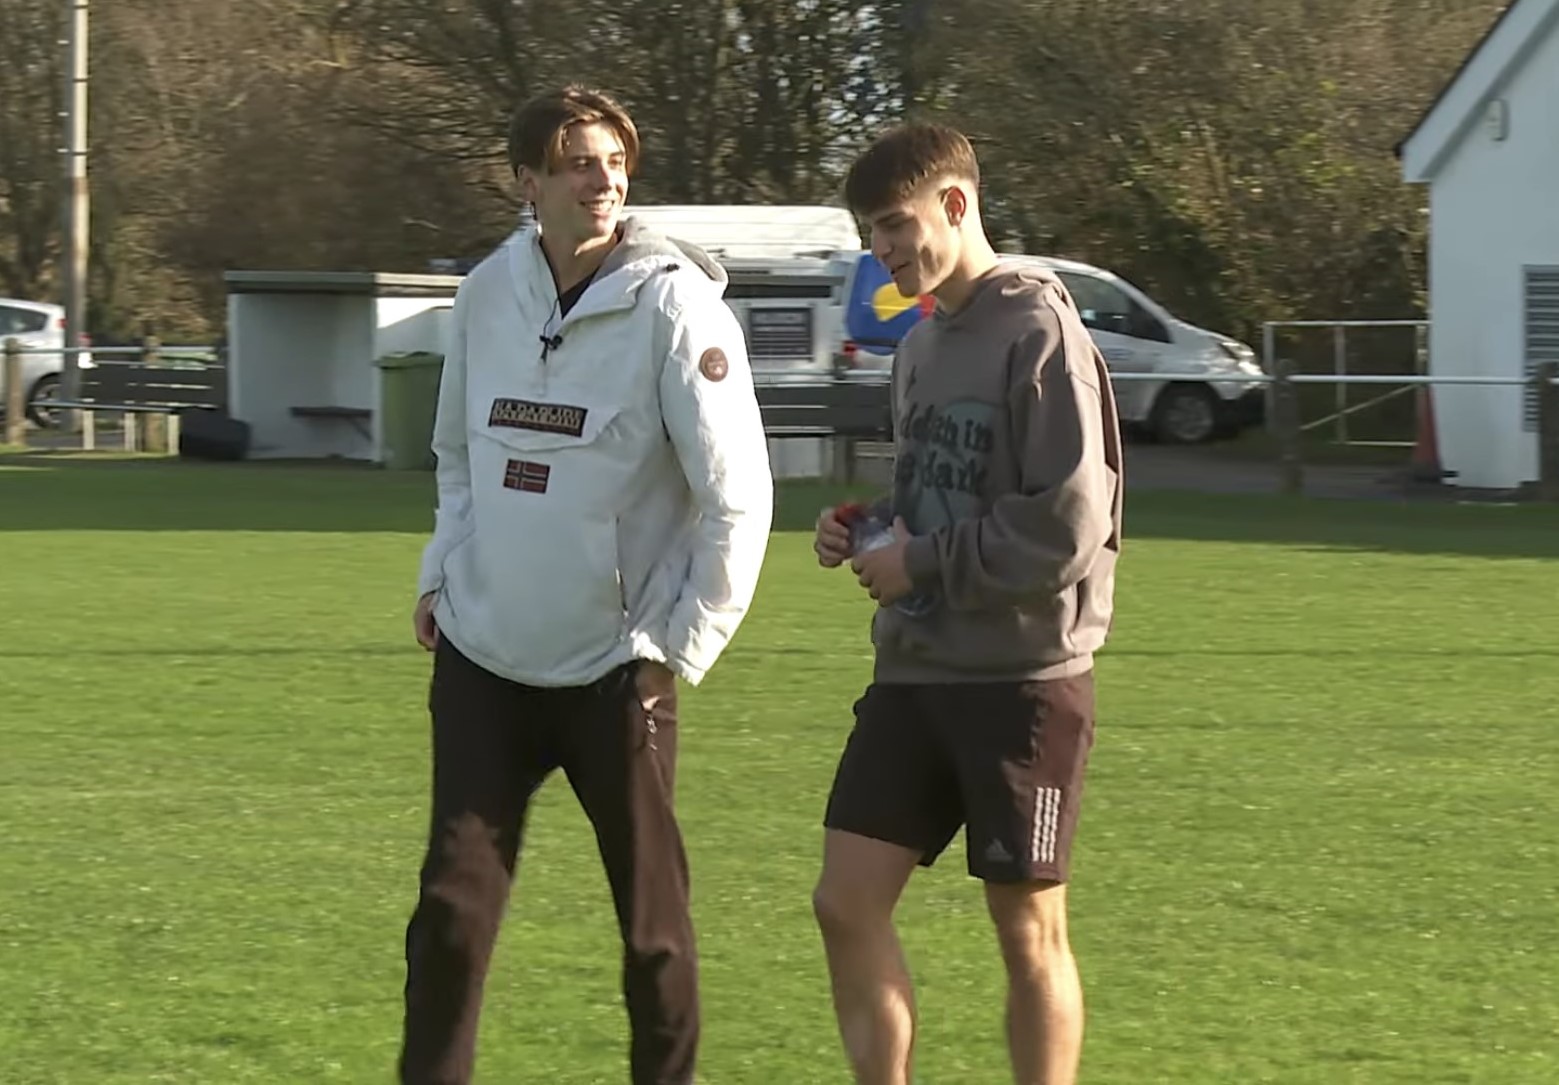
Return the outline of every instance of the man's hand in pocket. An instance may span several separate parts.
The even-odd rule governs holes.
[[[648,660],[641,660],[635,672],[636,691],[641,704],[647,712],[652,710],[663,700],[674,700],[676,693],[676,678],[674,672],[663,664]]]

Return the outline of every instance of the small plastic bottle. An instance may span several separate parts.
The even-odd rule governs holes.
[[[853,554],[864,554],[891,544],[897,537],[891,519],[879,514],[876,506],[868,507],[858,503],[849,503],[836,508],[836,517],[849,528]],[[918,617],[929,613],[935,606],[935,597],[926,591],[915,591],[892,604],[893,608],[909,616]]]

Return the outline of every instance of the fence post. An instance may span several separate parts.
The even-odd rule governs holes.
[[[854,438],[836,435],[831,440],[831,471],[832,481],[836,483],[853,484],[857,473],[857,443]]]
[[[1284,494],[1299,494],[1303,492],[1303,470],[1300,451],[1300,416],[1296,386],[1292,380],[1294,362],[1290,359],[1276,359],[1272,371],[1273,381],[1273,433],[1276,440],[1279,457],[1280,489]]]
[[[1559,362],[1546,362],[1536,368],[1539,438],[1539,494],[1544,501],[1559,501],[1559,385],[1554,384],[1559,378]]]
[[[139,434],[140,438],[137,443],[142,451],[164,453],[168,452],[167,421],[166,415],[152,411],[138,412]],[[143,338],[140,360],[143,367],[154,368],[160,364],[160,339],[148,328]],[[130,420],[126,419],[126,427],[130,426]]]
[[[19,446],[25,444],[25,390],[23,386],[21,345],[19,339],[7,338],[4,343],[3,377],[5,392],[5,444]]]
[[[1349,443],[1347,409],[1347,383],[1340,380],[1335,385],[1336,423],[1336,443],[1345,446]],[[1346,328],[1339,323],[1333,330],[1334,371],[1338,377],[1346,377],[1347,371]]]

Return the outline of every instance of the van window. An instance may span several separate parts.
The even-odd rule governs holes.
[[[1084,325],[1093,330],[1166,343],[1172,341],[1167,330],[1160,321],[1113,284],[1094,276],[1067,271],[1057,271],[1058,275],[1066,286],[1081,313]]]
[[[36,310],[4,306],[0,306],[0,340],[5,337],[33,333],[44,330],[47,325],[47,314]]]

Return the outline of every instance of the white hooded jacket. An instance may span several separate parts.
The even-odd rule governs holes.
[[[741,327],[722,297],[727,275],[708,256],[639,227],[629,218],[620,241],[565,319],[558,320],[558,294],[535,228],[519,231],[466,277],[455,299],[432,445],[437,457],[438,506],[435,531],[423,554],[418,593],[438,592],[434,613],[440,631],[461,653],[493,673],[532,686],[586,685],[634,658],[661,662],[696,686],[734,635],[749,606],[764,558],[772,514],[773,483]]]

